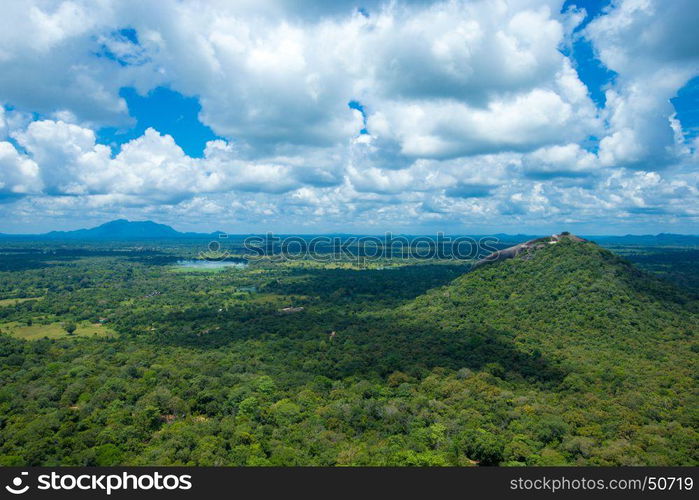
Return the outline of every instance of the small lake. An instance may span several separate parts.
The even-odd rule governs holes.
[[[220,270],[230,268],[244,269],[248,266],[247,261],[243,259],[229,259],[217,261],[215,260],[181,260],[176,262],[175,267],[182,269],[189,269],[206,271],[209,270]]]

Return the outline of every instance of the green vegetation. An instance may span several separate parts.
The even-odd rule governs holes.
[[[177,260],[196,255],[194,243],[155,249],[74,244],[71,248],[8,248],[0,257],[0,296],[6,301],[0,310],[0,464],[7,465],[520,465],[695,465],[699,463],[697,375],[699,304],[695,291],[696,276],[683,276],[685,253],[647,248],[621,249],[647,269],[677,283],[665,282],[594,244],[565,241],[539,250],[533,256],[486,265],[468,274],[468,262],[431,260],[346,262],[255,261],[245,268],[228,268],[215,273],[172,272]]]

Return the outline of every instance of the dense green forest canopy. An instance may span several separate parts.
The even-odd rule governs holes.
[[[259,259],[242,266],[201,271],[177,264],[198,254],[202,242],[139,243],[2,242],[0,256],[0,465],[551,465],[686,465],[699,463],[697,378],[699,273],[696,248],[615,246],[613,253],[590,242],[565,241],[540,250],[532,256],[491,264],[469,272],[471,261],[444,259],[379,259],[330,261]]]

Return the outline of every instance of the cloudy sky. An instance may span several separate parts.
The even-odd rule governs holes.
[[[232,1],[103,0],[45,1],[9,0],[0,7],[0,232],[34,232],[92,226],[116,218],[162,221],[182,230],[223,230],[231,232],[366,232],[458,233],[578,231],[586,234],[670,232],[699,233],[699,11],[694,0],[538,0],[398,1],[244,0]]]

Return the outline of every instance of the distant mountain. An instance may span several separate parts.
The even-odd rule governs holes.
[[[60,239],[68,238],[75,239],[138,239],[161,238],[173,238],[178,237],[182,234],[167,225],[156,223],[152,221],[130,221],[123,219],[118,219],[90,229],[83,229],[71,231],[53,231],[46,234],[46,237]]]
[[[68,231],[52,231],[48,233],[36,235],[22,235],[0,234],[1,238],[8,239],[74,240],[101,240],[105,241],[116,240],[176,239],[185,239],[218,237],[221,232],[207,233],[180,232],[167,225],[156,223],[152,221],[130,221],[123,219],[118,219],[93,228]]]
[[[647,245],[651,246],[655,245],[662,246],[692,246],[699,245],[699,236],[695,235],[687,235],[667,233],[660,233],[656,235],[633,235],[629,234],[622,236],[588,236],[587,238],[603,245]]]

